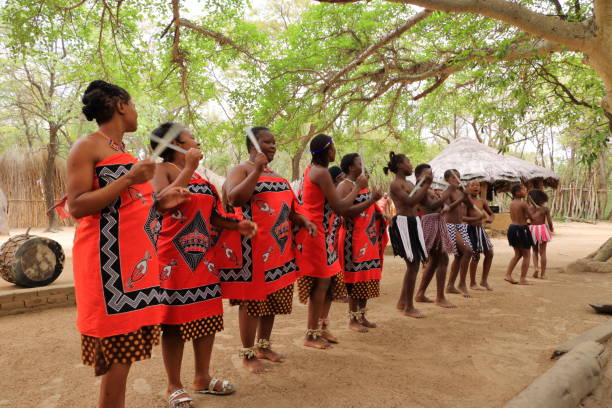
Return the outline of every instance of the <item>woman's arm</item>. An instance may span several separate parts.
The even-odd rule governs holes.
[[[318,168],[313,166],[309,173],[310,180],[315,184],[319,186],[325,196],[333,211],[342,216],[346,215],[346,211],[351,207],[355,198],[360,190],[367,187],[367,178],[363,175],[358,178],[350,193],[343,198],[340,197],[333,183],[330,175],[327,169]]]
[[[91,140],[83,139],[74,144],[67,161],[67,197],[70,214],[76,219],[98,213],[109,205],[132,185],[144,183],[153,177],[156,165],[152,160],[148,159],[135,163],[131,168],[129,172],[104,187],[93,190],[92,185],[94,174],[94,167],[97,160],[96,153],[99,146]]]
[[[257,182],[265,166],[268,162],[265,155],[262,153],[258,153],[255,162],[254,170],[247,174],[247,171],[240,165],[234,167],[230,172],[226,181],[226,187],[228,202],[233,206],[241,206],[249,201],[257,184]]]

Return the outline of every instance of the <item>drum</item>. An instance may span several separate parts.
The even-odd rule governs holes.
[[[63,270],[65,255],[60,244],[52,239],[30,235],[29,233],[13,236],[0,247],[0,276],[7,281],[25,287],[35,287],[44,286],[49,284],[56,280]]]

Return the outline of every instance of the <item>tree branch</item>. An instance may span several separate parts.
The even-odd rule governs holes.
[[[372,44],[364,50],[352,61],[339,71],[335,73],[332,77],[327,80],[323,88],[324,93],[340,78],[353,69],[364,62],[365,60],[379,49],[397,38],[414,26],[429,16],[433,12],[429,10],[424,10],[411,18],[403,24],[399,26],[377,42]]]
[[[559,18],[537,13],[515,2],[505,0],[387,0],[391,2],[417,5],[427,9],[436,10],[452,13],[471,13],[483,15],[507,23],[533,35],[549,41],[564,45],[579,51],[589,50],[590,42],[595,36],[590,25],[574,22],[564,21]],[[317,0],[321,2],[336,3],[344,2],[336,0]],[[352,0],[348,2],[355,2],[360,0]]]
[[[252,60],[261,64],[261,60],[256,57],[247,49],[237,44],[233,40],[226,36],[220,33],[198,25],[189,20],[184,18],[179,18],[179,25],[190,29],[206,36],[212,39],[221,45],[228,46],[243,54],[247,56]]]

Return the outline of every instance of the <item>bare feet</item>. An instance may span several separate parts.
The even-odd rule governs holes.
[[[266,372],[267,370],[263,363],[257,358],[256,357],[254,358],[244,358],[243,361],[243,365],[250,373],[257,374],[261,374]]]
[[[337,337],[331,334],[327,328],[323,328],[321,333],[321,337],[327,341],[329,343],[336,344],[339,342],[338,341]]]
[[[414,299],[416,302],[429,303],[433,303],[434,301],[423,294],[417,294]]]
[[[539,279],[539,271],[540,270],[536,269],[533,275],[533,277],[537,279],[538,277]]]
[[[285,357],[269,348],[261,349],[263,348],[258,348],[257,351],[257,358],[260,359],[266,359],[272,362],[276,362],[279,363],[284,361]]]
[[[447,286],[446,291],[446,293],[453,294],[461,294],[461,293],[458,289],[453,286]]]
[[[457,306],[453,304],[446,299],[445,298],[443,299],[437,299],[435,302],[436,305],[440,307],[447,308],[456,308]]]
[[[506,276],[504,279],[506,281],[512,284],[518,284],[518,282],[511,277]]]
[[[540,279],[544,280],[548,278],[547,277],[543,272],[540,276]]]
[[[364,327],[369,328],[376,328],[378,324],[368,321],[364,313],[362,316],[361,323]]]
[[[488,282],[480,282],[480,286],[484,288],[489,291],[493,291],[492,287],[490,286]]]
[[[354,319],[351,319],[348,326],[351,330],[361,333],[364,333],[368,332],[368,329],[358,321]]]
[[[459,288],[460,293],[466,298],[471,298],[471,296],[467,288],[467,286],[463,285],[459,285],[458,290]]]
[[[331,344],[328,341],[321,337],[316,337],[318,338],[314,339],[310,336],[307,336],[304,341],[304,346],[310,347],[318,349],[327,349],[332,348]]]
[[[524,278],[523,278],[517,283],[520,285],[532,285],[532,283],[526,279]]]
[[[401,300],[397,302],[396,308],[399,310],[404,310],[405,306],[405,302]]]
[[[410,308],[412,309],[404,309],[404,315],[409,317],[418,318],[423,318],[426,316],[425,315],[421,313],[418,309],[414,308]]]
[[[472,283],[471,285],[470,283],[470,289],[472,290],[476,290],[481,291],[486,289],[479,287],[476,283]]]

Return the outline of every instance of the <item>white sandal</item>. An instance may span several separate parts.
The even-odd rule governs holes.
[[[185,389],[179,389],[170,395],[168,398],[169,408],[192,408],[194,407],[192,403],[193,399],[189,397]],[[185,395],[185,397],[179,398],[181,395]]]
[[[217,378],[212,378],[207,389],[201,390],[194,390],[194,392],[200,394],[223,395],[230,395],[236,391],[236,387],[227,380],[224,380],[221,382],[222,388],[219,392],[215,388],[216,384],[221,380]]]

